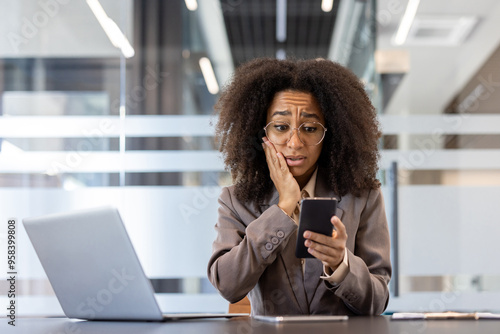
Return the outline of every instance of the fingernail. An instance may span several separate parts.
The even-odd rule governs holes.
[[[311,236],[310,232],[309,233],[308,231],[304,232],[304,236],[303,234],[304,238],[309,238]]]

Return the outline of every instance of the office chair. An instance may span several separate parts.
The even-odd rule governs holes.
[[[228,313],[251,313],[251,307],[249,299],[245,296],[243,299],[235,303],[230,303]]]

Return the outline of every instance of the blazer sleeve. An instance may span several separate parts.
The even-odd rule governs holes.
[[[293,220],[276,205],[271,206],[257,217],[254,213],[232,196],[229,188],[224,188],[219,199],[218,221],[215,226],[216,236],[212,249],[212,255],[208,264],[208,277],[210,281],[223,297],[233,304],[246,296],[248,292],[254,288],[267,266],[273,262],[289,241],[290,237],[297,228]]]
[[[353,251],[348,250],[349,272],[341,283],[335,286],[329,285],[336,295],[342,299],[348,308],[357,314],[370,315],[381,314],[387,306],[389,298],[388,284],[391,276],[390,247],[390,240],[383,198],[381,190],[377,189],[369,192],[365,206],[361,212],[359,225],[355,236],[347,236],[355,238],[355,246]]]

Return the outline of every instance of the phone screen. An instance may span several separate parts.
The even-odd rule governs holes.
[[[312,198],[306,198],[301,201],[301,209],[299,217],[299,227],[295,255],[299,258],[310,258],[314,257],[307,251],[307,248],[304,244],[305,240],[303,237],[303,233],[307,230],[331,236],[334,228],[331,222],[331,217],[335,215],[337,204],[337,199],[333,198],[327,198],[316,197]]]

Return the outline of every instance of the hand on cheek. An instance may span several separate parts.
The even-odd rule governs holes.
[[[297,204],[300,199],[300,188],[297,182],[289,170],[285,159],[282,153],[278,152],[273,144],[264,137],[263,140],[264,141],[263,146],[266,158],[266,161],[269,168],[271,180],[272,180],[279,194],[279,201],[278,206],[287,212],[288,215],[291,215]]]

